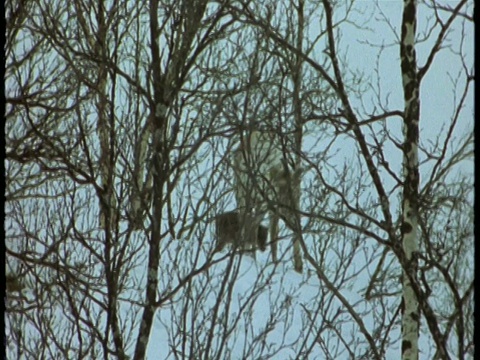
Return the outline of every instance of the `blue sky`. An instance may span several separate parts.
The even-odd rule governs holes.
[[[366,115],[380,112],[378,101],[375,92],[379,92],[382,105],[389,110],[403,110],[403,95],[401,79],[398,40],[403,5],[401,1],[357,1],[354,6],[350,19],[358,25],[344,23],[340,28],[339,54],[346,56],[343,66],[344,74],[363,74],[365,81],[361,97],[351,96],[352,105],[360,119]],[[454,101],[452,94],[456,91],[452,79],[457,77],[459,69],[459,56],[444,48],[437,56],[428,73],[423,80],[421,91],[421,143],[426,145],[438,137],[445,138],[444,126],[449,123],[453,115]],[[291,313],[293,325],[286,333],[287,340],[294,341],[296,334],[303,329],[300,304],[314,301],[323,285],[317,279],[309,278],[305,284],[300,282],[307,277],[294,273],[288,261],[285,266],[281,265],[276,271],[280,274],[269,290],[261,295],[251,318],[254,327],[261,328],[268,316],[271,297],[281,299],[288,293],[292,293],[293,303]],[[235,282],[233,299],[240,297],[251,290],[251,281],[259,276],[258,271],[269,261],[268,254],[257,254],[256,261],[248,257],[243,259],[240,272],[242,276]],[[165,341],[171,309],[159,309],[149,348],[149,358],[156,358],[167,351]],[[454,136],[460,139],[473,130],[473,96],[469,95]],[[351,140],[340,139],[336,143],[337,151],[331,150],[340,164],[351,166],[356,147]],[[432,22],[431,13],[424,5],[419,5],[417,34],[420,39]],[[385,145],[385,153],[391,166],[401,175],[402,153],[390,143]],[[368,279],[364,274],[359,279],[358,288],[339,290],[352,303],[363,300],[359,289],[367,285]],[[463,47],[467,64],[473,65],[473,27],[466,28]],[[417,60],[420,67],[424,64],[438,32],[434,32],[431,38],[417,46]],[[388,130],[398,138],[402,138],[402,126],[400,117],[388,120]],[[449,43],[454,50],[459,48],[462,28],[453,27]],[[318,144],[313,141],[319,134],[311,133],[312,139],[307,136],[304,145],[304,151],[315,151]],[[421,359],[426,359],[433,355],[427,350],[430,346],[429,340],[422,335]],[[234,358],[241,358],[242,339],[232,340]],[[456,170],[464,173],[473,173],[473,162],[465,162]],[[280,328],[270,334],[270,339],[273,343],[284,335],[284,329]],[[385,358],[390,359],[398,358],[400,348],[390,348]],[[285,359],[295,355],[284,348],[274,359]],[[370,329],[375,321],[372,316],[366,316],[363,320]],[[353,268],[359,268],[366,264],[359,258],[354,261]],[[427,164],[422,170],[422,177],[427,176],[432,167]],[[314,55],[323,56],[320,49],[313,52]],[[328,252],[332,258],[328,260],[335,262],[334,252]],[[280,247],[291,257],[284,244]],[[235,312],[237,308],[234,303],[230,311]],[[397,208],[398,204],[392,199],[392,205]],[[454,6],[457,2],[446,2]],[[313,25],[311,32],[317,31]],[[399,336],[398,330],[392,334]],[[313,358],[322,359],[312,354]]]
[[[325,285],[307,269],[302,276],[294,272],[288,240],[278,245],[285,261],[276,268],[271,264],[269,251],[256,254],[256,259],[246,256],[232,265],[239,268],[232,288],[231,306],[226,310],[230,317],[239,312],[246,295],[258,296],[252,309],[244,309],[236,331],[229,338],[232,359],[243,358],[245,331],[250,339],[264,327],[274,312],[280,325],[269,333],[265,341],[274,347],[282,340],[293,344],[309,325],[305,320],[306,310],[322,305],[327,318],[315,319],[316,326],[325,325],[328,320],[345,322],[340,326],[342,333],[354,340],[362,336],[347,313],[334,317],[345,308],[337,298],[324,297]],[[345,78],[359,83],[349,94],[352,106],[359,120],[381,112],[381,106],[388,110],[403,110],[403,95],[401,79],[398,40],[403,5],[401,1],[356,1],[349,16],[350,22],[341,23],[337,42]],[[463,29],[455,25],[449,35],[448,48],[439,53],[422,83],[420,131],[421,145],[430,146],[438,137],[445,139],[446,127],[450,123],[455,103],[461,94],[461,86],[455,89],[453,81],[465,82],[457,53],[462,48],[467,66],[474,67],[473,26],[469,25]],[[346,269],[342,269],[342,257],[357,248],[344,239],[354,239],[353,232],[316,221],[314,231],[305,235],[305,240],[314,257],[324,255],[323,267],[327,276],[338,281],[340,293],[351,303],[356,303],[367,328],[371,331],[378,321],[369,304],[364,301],[364,291],[377,262],[366,263],[367,255],[378,261],[379,251],[374,240],[362,238],[362,251],[354,252],[353,260]],[[148,348],[148,359],[166,359],[170,342],[179,346],[180,338],[168,338],[183,325],[179,321],[184,315],[190,322],[184,332],[188,333],[190,326],[210,326],[210,314],[230,260],[224,251],[213,258],[223,260],[203,274],[194,278],[190,285],[202,309],[189,308],[187,286],[174,299],[158,309]],[[357,158],[358,148],[353,140],[344,135],[334,137],[331,130],[317,124],[308,125],[302,148],[312,161],[317,161],[326,180],[338,187],[342,185],[337,176],[344,169],[350,170],[352,183],[345,186],[345,191],[355,192],[355,184],[368,183],[369,176],[361,173],[363,162]],[[213,226],[201,224],[194,231],[189,241],[162,241],[162,256],[160,289],[161,295],[171,290],[189,270],[202,266],[207,260],[206,256],[213,243]],[[197,162],[188,168],[175,193],[174,205],[185,206],[184,197],[192,197],[194,206],[209,190],[209,181],[224,175],[212,169],[227,152],[232,143],[225,139],[215,138],[200,148]],[[146,277],[146,237],[141,233],[129,246],[128,250],[139,247],[137,268],[135,272],[132,288],[121,295],[137,299],[142,296]],[[452,138],[453,145],[473,131],[473,95],[470,91]],[[91,189],[83,199],[73,199],[81,206],[89,207],[77,228],[87,231],[97,219],[95,195]],[[326,194],[326,204],[317,204],[317,199],[305,190],[303,197],[305,209],[335,213],[337,197],[333,194]],[[233,194],[220,194],[226,189],[213,189],[212,193],[221,200],[215,204],[204,202],[199,211],[217,212],[234,208]],[[120,301],[123,319],[135,338],[138,328],[138,315],[133,312],[138,308],[127,301]],[[384,151],[394,172],[401,176],[402,153],[388,140],[384,145]],[[431,11],[422,3],[419,7],[417,32],[420,39],[432,22]],[[431,38],[417,45],[417,57],[420,67],[424,64],[433,44]],[[402,139],[402,124],[399,116],[388,120],[387,130],[398,139]],[[293,357],[300,344],[282,347],[272,358],[281,360]],[[319,192],[318,173],[311,171],[303,178],[303,187],[307,188],[311,182]],[[324,45],[321,41],[309,56],[320,63],[325,62]],[[187,116],[205,118],[216,108],[203,104],[202,110],[194,109]],[[426,359],[431,357],[429,339],[422,335],[421,359]],[[473,174],[473,161],[465,161],[456,168],[456,173]],[[374,201],[376,195],[370,186],[357,196],[362,201]],[[345,276],[361,271],[353,280],[343,282],[338,279],[338,269],[345,270]],[[123,126],[133,126],[133,117],[129,117],[129,109],[118,108],[118,114],[129,122]],[[391,197],[391,209],[394,216],[398,215],[398,188]],[[383,180],[388,191],[396,185],[392,178],[383,171]],[[433,165],[427,163],[421,170],[421,180],[427,179]],[[389,349],[386,359],[397,359],[400,351],[398,347]],[[371,130],[364,130],[369,142],[381,127],[374,125]],[[307,32],[312,36],[319,32],[318,22],[313,21]],[[328,161],[320,157],[331,141],[333,145],[328,150]],[[304,80],[321,83],[319,79],[312,79],[314,72],[309,72]],[[310,359],[322,359],[320,350],[315,349]],[[221,54],[223,47],[215,60],[221,63],[228,54]],[[237,69],[239,78],[249,77],[242,69]],[[260,348],[256,344],[248,358],[255,358],[255,352]],[[345,8],[339,7],[336,17],[341,19]],[[264,286],[264,292],[254,295],[258,286]],[[122,87],[118,86],[118,98],[123,97]],[[289,237],[289,231],[283,228],[282,236]],[[90,146],[95,147],[99,139],[94,138]],[[457,2],[449,1],[444,3],[455,7]],[[52,206],[49,211],[55,215],[57,208]],[[124,66],[127,73],[133,62]],[[62,318],[60,312],[56,320],[61,324]],[[103,324],[104,319],[98,315],[98,323]],[[393,303],[400,301],[398,296],[393,298]],[[391,336],[399,336],[398,328]],[[433,39],[438,34],[437,30],[432,33]],[[466,32],[462,42],[461,30]],[[94,115],[90,125],[95,126]],[[183,314],[183,305],[189,310]],[[133,352],[133,342],[128,345]],[[249,57],[255,55],[246,51]]]

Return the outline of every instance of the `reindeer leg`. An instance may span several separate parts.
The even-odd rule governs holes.
[[[303,271],[303,262],[301,249],[302,233],[300,218],[300,214],[293,209],[297,209],[295,197],[291,195],[294,195],[286,192],[289,196],[286,198],[282,199],[288,204],[290,209],[285,209],[282,213],[284,220],[288,220],[287,226],[292,230],[293,234],[293,256],[294,270],[301,274]]]
[[[291,215],[290,220],[294,220],[293,235],[293,257],[294,267],[295,271],[301,274],[303,271],[303,262],[301,248],[302,234],[302,230],[300,222],[300,215],[294,211]]]
[[[300,243],[301,235],[299,232],[298,235],[296,233],[295,238],[293,245],[293,253],[294,267],[295,271],[301,274],[303,271],[303,262],[301,254],[301,248]]]
[[[272,260],[275,264],[278,261],[277,254],[278,229],[278,225],[279,219],[278,213],[275,211],[271,211],[270,218],[270,236],[271,248]]]

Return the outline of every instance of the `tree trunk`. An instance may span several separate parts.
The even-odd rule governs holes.
[[[302,67],[303,59],[299,54],[295,54],[296,61],[292,72],[294,89],[293,88],[294,125],[295,129],[294,138],[294,145],[295,173],[301,168],[301,154],[303,138],[302,109],[300,96],[302,76]],[[302,258],[301,245],[303,241],[302,232],[301,219],[299,211],[300,207],[301,185],[301,175],[299,176],[293,176],[292,187],[292,192],[293,197],[292,202],[295,212],[295,224],[293,246],[293,252],[294,268],[298,273],[302,273],[303,269],[303,262]],[[298,19],[296,47],[299,52],[303,50],[304,12],[304,5],[303,0],[298,1],[297,13]]]
[[[417,261],[415,254],[418,250],[417,226],[418,222],[418,197],[419,175],[418,152],[419,130],[419,88],[416,65],[415,41],[416,23],[416,0],[405,0],[402,24],[400,51],[402,78],[404,93],[404,137],[403,156],[404,188],[402,210],[403,214],[402,225],[402,242],[407,264],[411,271],[416,276]],[[420,315],[418,301],[408,275],[404,271],[403,278],[403,304],[402,331],[402,360],[418,360],[418,342]]]

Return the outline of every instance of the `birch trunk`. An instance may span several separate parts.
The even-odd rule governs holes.
[[[418,200],[419,175],[418,152],[419,130],[419,111],[420,107],[419,92],[419,86],[417,74],[415,46],[416,20],[416,0],[404,0],[404,4],[401,35],[400,51],[401,67],[405,106],[404,111],[404,139],[403,156],[404,188],[402,208],[403,215],[402,224],[402,242],[406,260],[406,265],[409,269],[410,273],[416,276],[417,262],[415,254],[418,250],[418,237],[417,233],[418,217]],[[418,360],[418,345],[420,314],[418,301],[409,276],[404,270],[403,277],[403,302],[402,333],[402,360]]]
[[[150,238],[147,271],[147,286],[145,292],[144,308],[134,355],[135,360],[145,359],[149,338],[154,320],[157,303],[158,280],[160,260],[161,224],[165,204],[171,195],[167,185],[171,171],[169,156],[173,142],[168,127],[168,111],[177,96],[188,70],[188,62],[194,60],[187,57],[191,51],[195,37],[201,25],[201,21],[206,9],[206,0],[178,2],[178,27],[173,33],[175,38],[174,45],[170,47],[169,62],[166,68],[162,65],[161,52],[159,41],[161,30],[159,23],[159,0],[150,0],[149,6],[150,46],[151,51],[153,94],[153,105],[151,109],[151,127],[153,134],[153,161],[151,179],[147,176],[146,189],[150,181],[153,185],[152,193],[153,197],[152,210],[153,214]],[[169,232],[173,232],[172,227]]]

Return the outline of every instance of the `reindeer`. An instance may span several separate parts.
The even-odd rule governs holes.
[[[269,212],[270,230],[270,241],[273,262],[278,262],[277,255],[278,227],[279,219],[282,218],[286,224],[294,233],[293,247],[294,251],[294,269],[301,274],[303,266],[300,249],[300,242],[301,232],[299,220],[296,211],[299,193],[297,189],[300,183],[301,169],[291,169],[274,133],[265,132],[254,129],[246,136],[241,138],[240,145],[233,153],[234,183],[234,189],[238,210],[244,214],[253,214],[260,219]]]

